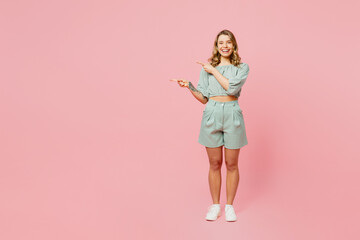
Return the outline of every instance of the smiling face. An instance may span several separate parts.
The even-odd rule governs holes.
[[[217,46],[218,50],[222,57],[227,58],[229,58],[231,55],[234,49],[232,48],[234,47],[232,42],[229,36],[227,35],[223,35],[223,34],[219,36]]]

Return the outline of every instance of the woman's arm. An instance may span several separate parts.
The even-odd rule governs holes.
[[[208,91],[209,82],[208,81],[208,73],[202,68],[200,72],[200,76],[196,89],[194,86],[190,81],[183,79],[170,79],[170,81],[174,81],[178,82],[179,86],[183,87],[187,87],[195,98],[202,103],[205,104],[207,103],[209,98],[210,94]]]
[[[244,63],[241,68],[236,68],[236,70],[228,79],[223,76],[217,69],[213,69],[212,73],[219,83],[225,90],[228,95],[234,95],[239,92],[242,87],[246,81],[247,78],[249,73],[249,68],[248,64]]]
[[[207,89],[204,89],[204,83],[203,81],[199,81],[198,85],[198,89],[196,89],[190,81],[183,79],[178,79],[172,78],[174,79],[170,79],[170,81],[174,81],[178,83],[180,87],[187,88],[188,88],[194,97],[199,101],[204,104],[206,104],[208,101],[208,95],[205,94],[208,94]]]
[[[227,91],[229,87],[229,79],[228,79],[221,74],[218,70],[209,63],[203,63],[199,61],[196,62],[200,64],[201,64],[205,70],[205,71],[214,76],[222,87]],[[200,78],[201,80],[201,77]]]
[[[208,102],[208,98],[203,95],[200,91],[195,88],[191,82],[189,82],[189,86],[188,87],[193,96],[199,101],[204,104],[206,104]]]
[[[214,70],[211,72],[212,74],[217,80],[222,87],[227,91],[229,87],[229,79],[228,79],[221,74],[215,67]]]

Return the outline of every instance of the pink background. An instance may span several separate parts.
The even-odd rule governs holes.
[[[359,95],[360,80],[358,70],[360,63],[359,0],[325,1],[182,1],[18,1],[0,2],[0,112],[0,240],[48,239],[247,239],[275,240],[332,239],[359,239],[360,202]],[[239,221],[227,223],[223,214],[215,223],[203,220],[211,202],[207,176],[209,166],[205,148],[197,142],[203,105],[194,98],[188,90],[180,87],[169,78],[184,78],[197,83],[201,67],[196,61],[205,61],[209,57],[216,34],[227,28],[236,35],[242,60],[250,65],[250,73],[239,100],[245,119],[249,144],[241,149],[239,159],[240,181],[234,205]],[[225,183],[226,169],[223,164],[221,203],[223,208],[226,201]]]

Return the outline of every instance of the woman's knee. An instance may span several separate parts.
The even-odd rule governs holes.
[[[227,160],[226,162],[226,166],[227,170],[232,171],[237,170],[238,168],[238,164],[237,159],[233,159],[235,160],[229,160],[231,161]]]
[[[210,169],[213,170],[217,170],[221,169],[222,161],[222,159],[220,158],[210,158],[209,161],[210,165]]]

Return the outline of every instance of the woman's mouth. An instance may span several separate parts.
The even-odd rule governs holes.
[[[228,53],[229,51],[229,49],[222,49],[221,51],[224,53]]]

